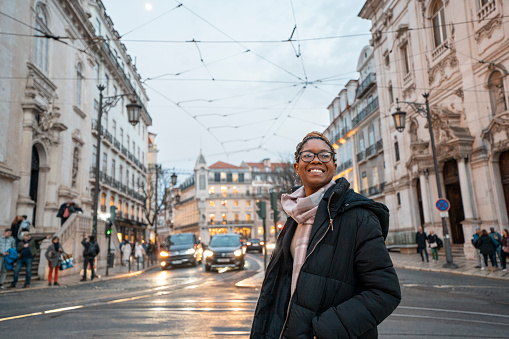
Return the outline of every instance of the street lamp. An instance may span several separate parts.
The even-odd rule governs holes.
[[[105,88],[105,85],[98,85],[99,93],[99,104],[97,126],[97,131],[98,135],[97,140],[96,161],[96,165],[94,169],[95,181],[95,186],[93,206],[93,234],[96,235],[97,231],[98,204],[99,196],[99,189],[100,171],[99,171],[102,128],[102,116],[103,112],[107,112],[108,110],[116,105],[121,97],[130,96],[135,96],[132,94],[122,94],[113,96],[103,97],[102,93]],[[140,114],[142,106],[133,100],[131,103],[126,106],[130,123],[134,126],[139,122]]]
[[[443,197],[440,178],[438,168],[434,136],[429,104],[429,93],[424,93],[423,96],[425,99],[425,104],[412,102],[401,101],[401,102],[409,105],[418,113],[422,116],[427,118],[433,157],[435,173],[439,198]],[[446,256],[446,262],[443,266],[447,268],[458,268],[458,266],[453,263],[453,258],[451,249],[450,238],[445,217],[441,216]],[[404,132],[406,112],[402,111],[399,106],[400,101],[396,99],[397,105],[396,112],[392,114],[395,126],[398,132]]]

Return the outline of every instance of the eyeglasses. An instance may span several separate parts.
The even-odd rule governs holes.
[[[300,153],[300,159],[304,162],[308,162],[306,163],[312,162],[315,158],[315,156],[317,156],[319,161],[326,163],[330,162],[333,158],[333,153],[329,152],[322,152],[316,153],[308,151],[305,151]]]

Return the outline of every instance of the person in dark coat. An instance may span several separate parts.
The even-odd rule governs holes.
[[[501,243],[501,251],[502,257],[501,255],[502,263],[502,269],[503,271],[507,271],[506,262],[507,264],[507,257],[509,257],[509,231],[505,228],[503,231]]]
[[[61,205],[57,214],[57,217],[61,218],[61,226],[65,223],[70,216],[71,214],[75,212],[75,207],[74,207],[72,202],[69,201]]]
[[[486,267],[481,267],[481,270],[485,270],[488,265],[488,256],[492,264],[492,271],[495,272],[496,260],[495,255],[498,244],[491,238],[486,230],[482,230],[479,238],[474,242],[474,246],[480,249],[480,253],[483,255],[484,261]]]
[[[29,232],[25,231],[23,234],[23,239],[18,243],[17,250],[19,257],[14,272],[13,280],[9,287],[10,288],[15,288],[18,281],[19,274],[23,266],[25,266],[26,270],[25,282],[23,288],[27,288],[30,287],[32,272],[32,263],[34,258],[37,254],[36,242],[31,236]]]
[[[427,237],[428,242],[431,249],[432,256],[433,260],[439,261],[438,260],[438,252],[439,246],[438,237],[434,234],[434,230],[430,230],[430,234]]]
[[[48,246],[48,247],[45,253],[45,258],[47,259],[49,267],[48,282],[48,286],[52,286],[52,279],[53,277],[53,286],[60,286],[58,282],[58,275],[61,255],[64,251],[59,241],[60,240],[58,236],[54,236],[52,240],[52,244]]]
[[[354,192],[345,178],[332,181],[337,166],[333,147],[328,139],[318,131],[307,135],[297,147],[294,168],[304,184],[294,192],[283,195],[281,200],[283,208],[290,216],[277,239],[275,248],[268,266],[256,308],[250,338],[378,338],[377,326],[394,311],[402,298],[398,279],[384,241],[388,231],[389,215],[387,207]]]
[[[422,226],[419,226],[418,232],[416,232],[416,242],[418,250],[419,253],[423,262],[424,262],[424,258],[423,253],[424,252],[426,257],[426,261],[429,262],[428,251],[427,253],[426,244],[427,236],[425,232],[423,230]]]
[[[87,274],[87,268],[89,264],[91,268],[91,280],[93,280],[95,276],[94,263],[94,259],[100,252],[98,244],[94,235],[83,238],[82,243],[84,247],[83,256],[84,260],[83,269],[83,278],[79,281],[86,281]]]
[[[10,231],[11,229],[11,234],[15,241],[16,248],[19,242],[18,234],[19,228],[23,220],[21,216],[17,215],[11,224]]]

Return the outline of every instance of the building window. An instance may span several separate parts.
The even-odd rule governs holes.
[[[251,214],[247,213],[249,214],[246,214],[246,220],[247,222],[251,221]]]
[[[113,136],[116,140],[116,119],[115,121],[113,118],[112,123]]]
[[[227,200],[223,200],[222,199],[221,204],[223,207],[227,207]]]
[[[233,182],[237,182],[238,180],[238,175],[239,174],[235,173],[231,176],[233,177]]]
[[[239,206],[239,201],[235,200],[237,201],[234,201],[234,206],[237,207]]]
[[[106,96],[110,96],[109,95],[110,79],[108,75],[106,73],[105,75],[105,79],[106,85],[105,83]]]
[[[210,186],[209,189],[209,194],[214,194],[214,186]]]
[[[401,206],[401,199],[399,191],[397,194],[397,202],[398,206]]]
[[[82,64],[78,63],[76,67],[76,86],[75,101],[77,106],[81,105],[82,95],[82,91],[83,75],[83,71]]]
[[[112,159],[111,162],[111,172],[110,174],[113,179],[115,179],[116,167],[116,163],[115,159]]]
[[[126,202],[124,206],[124,214],[125,218],[128,218],[128,209],[129,211],[128,207],[128,203]]]
[[[434,44],[435,48],[439,46],[444,43],[447,38],[444,6],[441,0],[437,0],[432,7],[432,16],[431,14],[433,31]]]
[[[377,187],[378,187],[379,184],[378,171],[377,167],[374,167],[373,170],[372,178],[373,182],[372,181],[372,186]]]
[[[236,219],[234,219],[236,223],[237,222],[239,221],[239,214],[235,214],[234,218]]]
[[[112,196],[110,198],[110,205],[109,205],[110,207],[115,205],[115,198],[116,197]]]
[[[361,132],[358,137],[359,139],[359,151],[361,152],[365,150],[364,137],[363,132]]]
[[[123,147],[123,140],[124,132],[123,128],[120,128],[120,143]]]
[[[368,132],[369,146],[372,147],[375,145],[375,139],[374,126],[372,125],[369,126]]]
[[[234,194],[238,194],[238,191],[236,186],[233,186],[233,192]]]
[[[103,173],[106,174],[107,168],[107,154],[105,151],[103,154],[103,158],[102,169]]]
[[[391,82],[388,87],[389,98],[389,102],[392,103],[394,102],[393,87]]]
[[[401,54],[403,63],[404,73],[405,75],[409,73],[410,71],[410,67],[408,55],[408,43],[406,43],[401,49]]]
[[[105,193],[101,193],[101,201],[100,199],[101,206],[101,210],[102,212],[106,212],[106,195]]]
[[[244,182],[244,173],[239,173],[239,177],[238,178],[239,182]]]
[[[119,180],[120,184],[123,184],[123,165],[119,165]]]
[[[251,206],[251,201],[250,200],[246,200],[246,206],[249,206],[247,207]]]
[[[34,62],[40,69],[44,71],[48,71],[48,43],[49,39],[45,38],[37,37],[35,40]],[[35,30],[35,34],[39,36],[41,35],[41,31],[50,33],[47,27],[47,17],[45,9],[43,4],[38,3],[36,7]]]
[[[117,207],[118,217],[121,217],[122,215],[122,201],[120,198],[118,201]]]
[[[505,91],[502,77],[501,72],[495,71],[490,75],[488,85],[489,92],[491,105],[492,109],[492,115],[495,115],[499,113],[503,112],[507,110]]]
[[[134,220],[134,206],[131,206],[131,211],[130,216],[131,214],[131,220]]]
[[[101,23],[97,17],[96,20],[96,25],[95,30],[96,28],[96,34],[99,36],[101,36]]]
[[[223,198],[224,197],[226,197],[227,191],[227,187],[223,186],[221,186],[221,190]]]
[[[480,4],[481,8],[488,4],[490,1],[493,1],[491,0],[480,0]]]
[[[221,172],[220,174],[221,182],[225,182],[226,180],[226,174],[225,172]]]
[[[210,200],[209,202],[209,206],[211,207],[215,207],[215,201],[214,200]]]
[[[222,214],[222,223],[225,224],[227,223],[227,215],[226,214]]]
[[[129,171],[130,170],[126,169],[126,185],[128,189],[129,187]]]
[[[394,144],[395,154],[396,161],[400,161],[400,159],[399,144],[397,140]]]
[[[214,214],[210,214],[209,216],[210,222],[210,224],[214,224],[215,215]]]
[[[233,177],[232,173],[227,173],[227,179],[226,177],[227,182],[233,182]]]
[[[97,146],[95,145],[93,145],[92,163],[92,167],[95,168],[97,164],[96,165],[97,157]]]

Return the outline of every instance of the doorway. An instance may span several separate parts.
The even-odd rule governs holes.
[[[499,162],[500,168],[501,178],[504,195],[505,201],[505,205],[508,216],[509,214],[509,151],[508,151],[501,153]]]
[[[39,154],[36,147],[33,145],[32,150],[31,171],[29,196],[34,203],[31,222],[34,227],[36,226],[36,219],[37,201],[38,189],[39,179],[40,163]]]
[[[420,179],[417,179],[416,183],[416,187],[417,199],[419,211],[420,222],[420,226],[424,226],[425,221],[424,219],[424,215],[422,197],[421,184]]]
[[[464,213],[459,180],[458,168],[456,160],[449,160],[444,165],[444,180],[446,195],[446,197],[449,201],[451,205],[449,212],[449,217],[451,226],[452,240],[454,244],[461,244],[465,243],[463,229],[461,223],[465,218]]]

